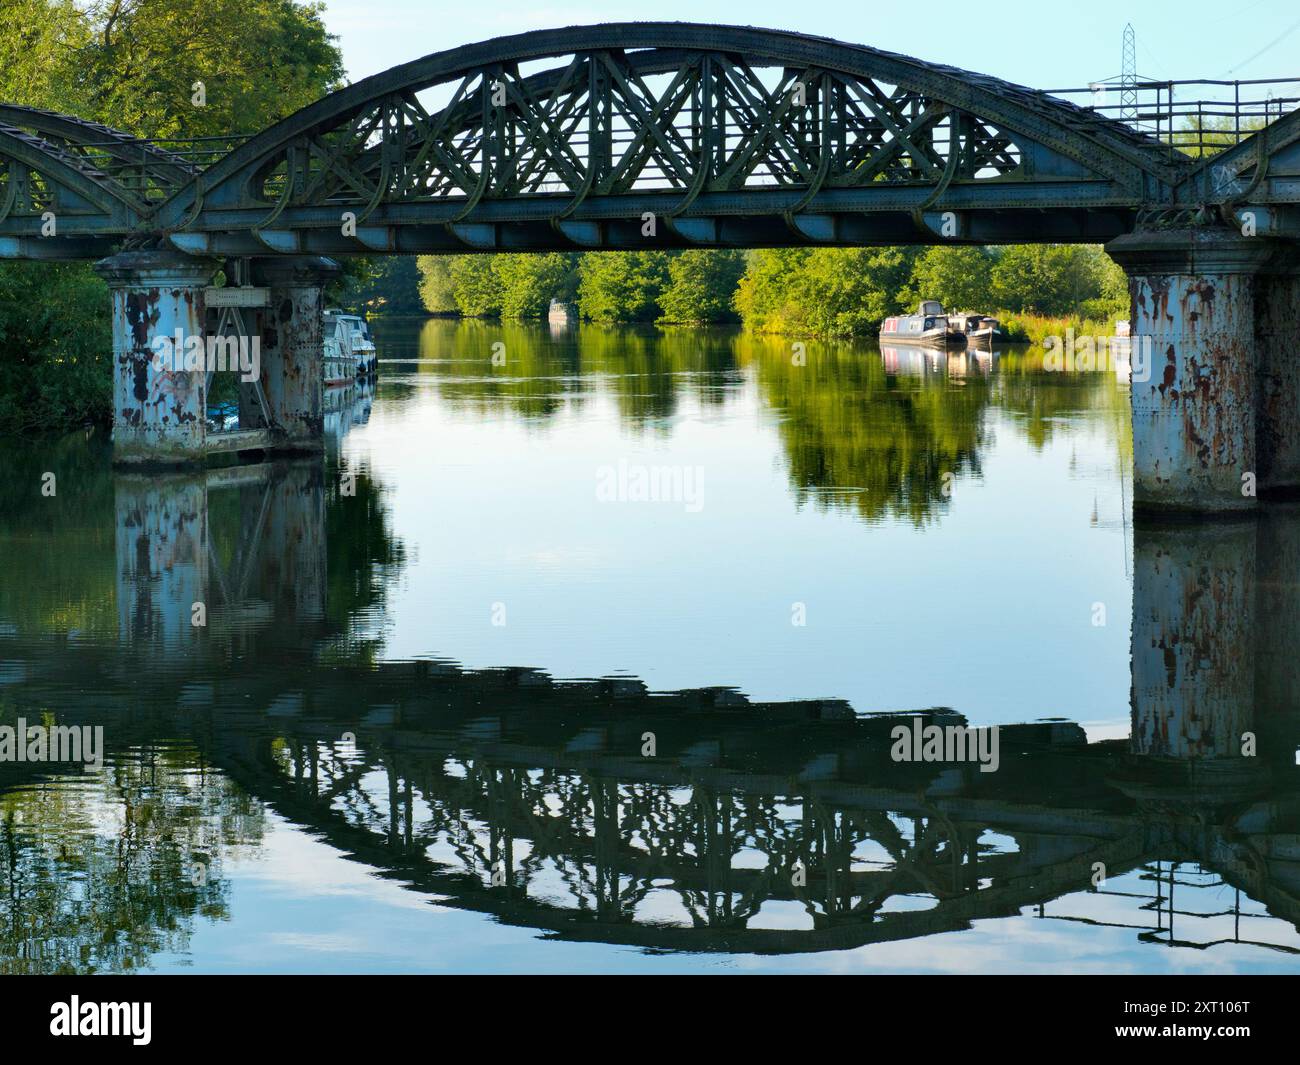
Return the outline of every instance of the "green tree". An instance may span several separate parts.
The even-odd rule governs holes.
[[[337,300],[342,307],[371,314],[418,314],[424,309],[420,290],[421,279],[415,259],[411,256],[392,255],[355,260],[350,271],[342,280]]]
[[[990,275],[993,258],[986,248],[970,246],[933,246],[919,254],[913,266],[909,289],[903,302],[911,307],[923,299],[937,299],[949,310],[989,311],[993,305]]]
[[[500,276],[493,268],[491,256],[470,254],[452,257],[449,268],[452,289],[457,309],[465,317],[496,317],[501,314],[503,294]]]
[[[1013,245],[1000,250],[991,272],[991,289],[994,300],[1000,309],[1046,315],[1059,315],[1077,312],[1085,301],[1098,299],[1113,281],[1114,266],[1100,248],[1074,245]]]
[[[0,263],[0,433],[26,432],[104,420],[111,409],[112,367],[109,295],[106,287],[86,264]]]
[[[758,332],[799,332],[802,325],[803,313],[800,303],[804,268],[810,252],[805,248],[756,250],[749,255],[745,273],[738,285],[734,303],[746,328]]]
[[[583,255],[579,269],[578,301],[583,315],[591,320],[601,322],[629,322],[652,321],[661,315],[660,299],[669,279],[669,254],[662,252],[596,252]]]
[[[419,290],[422,303],[425,309],[432,314],[451,314],[458,310],[451,273],[452,257],[444,256],[425,255],[418,258],[417,264],[420,277]]]
[[[320,4],[300,4],[290,0],[96,0],[87,10],[92,39],[78,58],[88,113],[119,128],[150,137],[190,137],[254,132],[314,101],[343,82],[342,57],[333,37],[324,30]],[[195,103],[195,84],[201,81],[203,99]]]
[[[90,38],[90,22],[71,0],[5,0],[0,5],[0,101],[63,111],[74,111],[83,101],[78,98],[78,58]]]
[[[745,326],[755,331],[810,336],[850,336],[872,333],[884,318],[900,309],[900,294],[906,291],[916,253],[913,249],[885,248],[817,249],[766,250],[753,253],[735,298]]]
[[[552,298],[571,303],[578,287],[574,256],[562,253],[519,253],[492,256],[492,265],[500,282],[501,296],[501,317],[508,319],[521,319],[542,317],[546,314]]]
[[[735,316],[733,301],[737,285],[746,267],[743,253],[733,250],[698,250],[692,249],[673,256],[668,267],[668,283],[660,299],[662,311],[660,321],[668,323],[700,323],[733,320]]]

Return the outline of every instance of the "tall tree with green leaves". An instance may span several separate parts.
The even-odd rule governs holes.
[[[414,256],[389,255],[355,260],[351,271],[342,278],[335,300],[340,306],[353,311],[371,314],[419,314],[423,309],[420,287],[421,279]]]
[[[981,246],[932,246],[919,254],[912,269],[910,283],[902,301],[908,307],[914,306],[922,299],[937,299],[950,311],[968,310],[988,312],[993,306],[990,272],[994,261],[988,250]]]
[[[458,313],[454,285],[451,274],[452,257],[443,255],[425,255],[418,258],[417,263],[420,277],[419,292],[424,309],[430,313],[442,315]]]
[[[492,256],[470,254],[454,256],[451,260],[449,269],[452,288],[457,308],[462,315],[468,317],[497,317],[501,315],[503,293],[500,275],[493,269]]]
[[[662,310],[660,322],[693,324],[735,320],[733,300],[737,285],[746,268],[743,252],[729,249],[691,249],[671,257],[668,269],[669,279],[660,299]]]
[[[662,313],[659,301],[668,283],[670,257],[666,252],[596,252],[583,255],[579,270],[578,302],[583,316],[598,322],[634,322],[653,321]]]
[[[66,112],[77,110],[84,102],[79,93],[78,61],[90,39],[91,27],[89,20],[72,0],[5,0],[0,5],[0,101]]]
[[[1101,296],[1106,284],[1109,260],[1100,248],[1074,245],[1012,245],[1000,250],[991,272],[992,295],[1000,308],[1018,312],[1048,315],[1076,313],[1084,302]]]
[[[323,26],[321,4],[300,4],[290,0],[95,0],[88,9],[92,36],[81,57],[82,79],[91,115],[114,126],[149,137],[193,137],[255,132],[317,99],[343,82],[342,54]]]
[[[746,327],[755,331],[806,336],[850,336],[872,333],[884,318],[900,310],[899,296],[909,281],[915,249],[883,248],[766,249],[752,254],[736,295],[736,306]]]
[[[492,264],[501,286],[501,316],[506,319],[523,319],[543,317],[546,313],[553,298],[568,303],[574,299],[577,287],[576,256],[558,252],[548,253],[521,253],[492,256]]]

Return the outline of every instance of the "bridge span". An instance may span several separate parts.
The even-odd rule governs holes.
[[[1131,277],[1133,330],[1143,359],[1133,382],[1135,501],[1139,507],[1196,510],[1252,509],[1260,493],[1300,486],[1300,365],[1286,354],[1300,328],[1300,113],[1290,97],[1243,107],[1238,84],[1233,112],[1175,110],[1173,84],[1133,121],[988,76],[831,39],[745,27],[667,23],[624,23],[530,32],[432,54],[334,92],[212,159],[67,116],[0,104],[0,256],[40,259],[95,258],[113,290],[116,454],[122,462],[192,462],[207,454],[205,370],[155,366],[156,338],[209,335],[231,321],[262,340],[260,379],[245,398],[261,445],[296,451],[321,446],[320,295],[338,256],[592,249],[888,245],[926,243],[1103,242]],[[224,265],[233,292],[209,287]]]

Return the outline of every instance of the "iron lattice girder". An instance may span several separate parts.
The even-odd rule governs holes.
[[[964,212],[958,240],[1107,239],[1124,212],[1192,204],[1265,205],[1269,232],[1293,234],[1300,222],[1300,112],[1288,115],[1218,156],[1196,162],[1122,123],[1022,86],[880,50],[778,31],[680,23],[635,23],[570,28],[511,36],[424,57],[332,94],[261,133],[204,171],[173,152],[104,126],[48,111],[0,105],[0,257],[75,257],[92,242],[171,235],[173,243],[250,244],[264,252],[319,245],[334,255],[384,250],[645,246],[618,228],[650,210],[669,222],[669,244],[747,242],[848,243],[926,238],[927,211]],[[337,241],[324,238],[347,210],[368,230]],[[437,86],[448,90],[446,103],[429,113],[419,95]],[[56,213],[62,241],[43,241],[42,215]],[[912,217],[912,230],[893,224],[899,211]],[[854,217],[884,215],[871,225]]]
[[[244,144],[175,194],[157,215],[162,229],[217,230],[237,226],[337,226],[343,209],[396,222],[395,207],[417,206],[423,223],[454,223],[478,217],[490,202],[532,197],[531,218],[583,217],[592,201],[625,196],[624,214],[644,192],[673,189],[682,197],[673,214],[695,213],[699,196],[777,190],[788,193],[782,211],[814,205],[815,197],[837,189],[858,189],[856,210],[896,209],[887,187],[911,184],[939,190],[988,181],[1020,185],[1007,193],[1006,205],[1033,205],[1031,185],[1087,179],[1107,186],[1106,203],[1137,205],[1157,197],[1186,173],[1158,142],[1083,109],[1001,81],[864,47],[794,34],[734,27],[644,23],[571,28],[513,36],[436,54],[367,79],[311,105]],[[416,95],[437,85],[451,88],[450,101],[430,115]],[[555,68],[524,75],[521,66],[559,57]]]
[[[1296,205],[1300,200],[1300,109],[1285,115],[1234,146],[1199,160],[1180,187],[1178,201],[1183,204],[1222,203],[1233,207],[1248,198],[1254,203]]]
[[[65,151],[58,145],[15,127],[0,125],[0,220],[13,235],[38,235],[46,215],[50,213],[73,224],[88,219],[97,227],[127,231],[136,217],[130,198],[78,156]]]
[[[58,232],[81,239],[128,233],[146,223],[151,203],[161,200],[192,179],[198,171],[177,156],[150,143],[96,123],[44,110],[0,104],[0,223],[11,238],[40,237],[47,213],[53,213]],[[51,249],[51,257],[59,257],[58,249]]]
[[[135,197],[143,209],[150,199],[170,194],[195,176],[199,169],[184,158],[151,142],[98,123],[51,111],[0,103],[0,124],[20,129],[56,146],[63,154],[80,158],[100,180],[108,179],[124,193]]]

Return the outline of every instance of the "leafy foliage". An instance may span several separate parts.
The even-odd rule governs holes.
[[[583,316],[594,321],[608,323],[654,321],[662,312],[660,300],[669,280],[669,254],[662,252],[598,252],[583,255],[579,269],[578,299]]]
[[[772,249],[754,253],[736,294],[736,305],[746,326],[756,331],[803,336],[848,336],[871,332],[883,318],[901,309],[899,295],[908,281],[916,250],[894,248],[834,249]]]
[[[224,136],[234,132],[252,133],[301,108],[342,83],[342,55],[323,26],[321,4],[302,5],[290,0],[99,0],[86,10],[90,41],[79,51],[83,101],[77,113],[91,115],[119,128],[150,137]],[[194,104],[196,82],[203,82],[203,105]]]
[[[668,283],[660,298],[662,313],[660,321],[665,323],[692,324],[727,321],[735,318],[733,300],[736,288],[745,271],[745,258],[742,252],[731,250],[700,250],[686,250],[670,259]]]
[[[492,260],[501,288],[501,317],[508,319],[523,319],[540,317],[546,314],[552,298],[567,302],[572,301],[577,287],[576,256],[561,253],[537,254],[522,253],[497,256]]]
[[[936,246],[928,248],[917,257],[903,303],[908,308],[914,307],[923,299],[935,299],[951,310],[981,310],[994,306],[991,287],[990,272],[996,256],[986,248],[970,246]]]
[[[29,431],[104,420],[111,408],[112,367],[109,294],[106,285],[84,264],[11,263],[0,263],[0,405],[0,433]]]
[[[421,279],[414,257],[395,255],[352,260],[338,287],[339,291],[333,301],[343,308],[372,315],[385,313],[400,314],[420,314],[423,309],[420,287]]]

